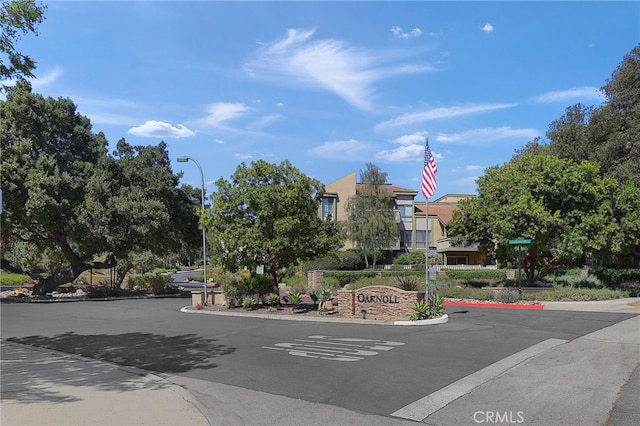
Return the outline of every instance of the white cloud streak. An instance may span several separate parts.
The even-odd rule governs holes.
[[[599,88],[590,86],[585,86],[583,87],[573,88],[561,91],[553,91],[542,94],[533,98],[533,102],[541,103],[570,102],[579,100],[604,102],[606,98],[603,92]]]
[[[510,127],[499,127],[497,128],[485,128],[475,129],[453,134],[445,134],[441,133],[436,136],[436,141],[442,143],[466,145],[478,145],[511,139],[519,142],[523,140],[530,140],[542,135],[536,129],[514,129]]]
[[[368,149],[369,145],[353,139],[345,141],[338,141],[326,142],[319,146],[312,149],[312,153],[319,157],[337,160],[355,161],[361,156],[362,152]]]
[[[486,32],[488,33],[492,32],[494,28],[490,23],[486,23],[481,29],[481,30]]]
[[[399,127],[427,121],[457,117],[465,115],[489,112],[497,110],[509,108],[517,104],[478,104],[480,105],[458,106],[438,108],[422,111],[404,114],[390,120],[379,123],[376,127],[377,130]]]
[[[401,145],[398,147],[393,149],[380,151],[375,154],[376,159],[384,161],[393,162],[418,161],[424,161],[425,138],[427,137],[427,131],[420,131],[411,134],[403,135],[395,139],[393,143]],[[437,161],[443,157],[435,152],[431,152]]]
[[[403,32],[401,27],[397,26],[391,26],[391,31],[396,38],[406,39],[419,36],[422,35],[422,31],[418,28],[414,28],[414,29],[408,32]]]
[[[218,102],[207,105],[207,109],[208,115],[197,122],[203,125],[213,127],[221,127],[226,122],[234,120],[250,111],[250,108],[241,103],[236,103]]]
[[[195,136],[194,132],[181,124],[174,126],[169,123],[161,121],[150,120],[139,126],[131,128],[126,133],[141,137],[160,138],[173,138],[177,139]]]
[[[63,70],[56,66],[53,70],[46,72],[40,76],[34,79],[30,79],[31,84],[34,89],[40,89],[53,83],[59,79],[63,74]]]
[[[290,29],[282,40],[263,46],[252,59],[245,63],[244,68],[251,76],[272,81],[278,84],[286,83],[306,87],[319,88],[330,91],[358,109],[372,110],[375,96],[375,82],[390,76],[422,72],[432,70],[432,67],[406,64],[385,68],[381,64],[390,60],[390,56],[378,53],[371,53],[348,46],[344,42],[334,39],[312,40],[315,30],[304,30]]]

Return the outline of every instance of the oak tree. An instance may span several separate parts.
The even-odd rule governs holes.
[[[261,265],[271,278],[274,292],[278,292],[279,275],[282,270],[299,260],[308,260],[322,255],[341,246],[341,242],[333,222],[325,222],[319,216],[319,200],[325,188],[319,181],[305,175],[287,161],[278,165],[259,160],[248,166],[242,162],[228,181],[221,177],[216,183],[218,190],[211,196],[213,208],[211,215],[203,219],[207,229],[211,256],[228,271],[236,271],[244,267],[254,271]]]
[[[512,261],[516,256],[514,247],[508,244],[509,239],[526,238],[533,240],[523,259],[523,268],[529,281],[539,280],[559,267],[566,261],[580,258],[587,255],[604,260],[610,259],[614,253],[624,253],[640,242],[640,193],[631,181],[620,183],[612,177],[601,177],[599,164],[592,162],[577,162],[546,154],[527,154],[516,157],[502,166],[495,166],[486,170],[485,175],[478,179],[478,197],[462,201],[452,220],[448,223],[448,234],[460,240],[479,243],[489,256],[503,262]]]

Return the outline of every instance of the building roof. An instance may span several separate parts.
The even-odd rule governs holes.
[[[419,193],[413,189],[409,189],[389,184],[385,184],[380,187],[382,191],[391,195],[394,195],[402,193],[403,194],[413,195],[417,195]],[[357,183],[355,187],[359,187],[363,185],[365,185],[361,183]]]
[[[447,204],[429,203],[428,208],[428,214],[431,216],[437,216],[440,222],[446,225],[451,220],[453,216],[453,212],[459,207],[455,205]],[[415,205],[415,213],[418,215],[425,215],[425,205],[424,204],[420,205]]]

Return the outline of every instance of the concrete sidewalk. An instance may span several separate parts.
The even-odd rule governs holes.
[[[160,375],[66,354],[2,341],[1,349],[2,395],[0,421],[3,426],[52,425],[298,425],[300,419],[293,414],[304,409],[306,425],[407,425],[416,423],[406,419],[362,414],[336,407],[178,376]],[[528,425],[621,425],[640,424],[640,415],[637,402],[640,395],[640,315],[569,342],[560,344],[540,355],[527,360],[454,400],[442,408],[419,420],[430,425],[471,425],[489,422],[489,416]],[[609,312],[640,313],[640,307],[631,305],[640,298],[597,302],[561,302],[545,303],[545,309]]]
[[[48,350],[3,341],[1,345],[0,369],[2,374],[0,423],[4,426],[17,426],[36,425],[40,426],[101,425],[107,426],[120,425],[209,425],[205,410],[188,391],[156,375],[134,369]]]

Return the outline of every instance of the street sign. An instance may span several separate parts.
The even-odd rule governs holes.
[[[428,257],[436,257],[437,255],[437,247],[430,246],[428,249]]]
[[[509,245],[527,245],[531,244],[531,239],[516,239],[514,240],[510,240],[508,241]]]

